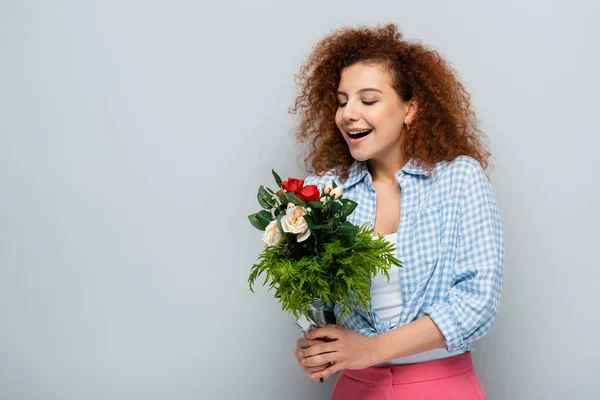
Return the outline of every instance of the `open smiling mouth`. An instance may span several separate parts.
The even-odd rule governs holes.
[[[352,133],[348,132],[349,137],[353,139],[359,139],[364,137],[368,135],[373,131],[371,130],[366,130],[364,131],[356,132]]]

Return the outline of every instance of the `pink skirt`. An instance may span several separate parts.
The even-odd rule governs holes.
[[[396,365],[385,367],[378,367],[374,366],[359,370],[342,370],[335,383],[331,399],[336,400],[406,400],[410,399],[429,400],[485,400],[486,396],[484,389],[474,368],[470,351],[460,355],[444,359],[414,364]]]

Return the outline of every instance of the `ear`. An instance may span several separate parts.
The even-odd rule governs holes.
[[[412,99],[405,103],[406,111],[405,119],[404,123],[409,125],[411,124],[417,112],[417,103],[416,101],[413,97]]]

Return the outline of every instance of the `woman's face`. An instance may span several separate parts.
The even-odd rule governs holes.
[[[390,85],[391,78],[388,72],[382,67],[378,65],[357,63],[343,69],[337,91],[338,105],[335,118],[335,123],[342,134],[349,147],[351,154],[355,160],[364,161],[371,159],[385,159],[387,154],[399,152],[403,125],[407,116],[408,104],[401,101],[400,97]]]

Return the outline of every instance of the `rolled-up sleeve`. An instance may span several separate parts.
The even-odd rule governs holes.
[[[423,313],[429,315],[445,337],[447,350],[451,352],[463,349],[465,344],[473,342],[488,333],[495,322],[501,293],[504,253],[504,243],[501,219],[495,195],[483,169],[477,164],[468,176],[460,200],[456,257],[453,266],[451,286],[443,301],[426,308]]]

